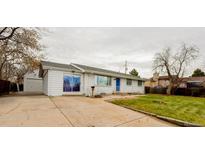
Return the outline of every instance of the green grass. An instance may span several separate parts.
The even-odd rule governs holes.
[[[189,122],[202,125],[205,126],[205,98],[201,98],[184,96],[175,96],[159,95],[151,94],[149,95],[141,96],[137,98],[131,99],[127,99],[113,100],[112,103],[122,106],[125,106],[133,109],[137,109],[156,114],[162,116],[169,117]]]

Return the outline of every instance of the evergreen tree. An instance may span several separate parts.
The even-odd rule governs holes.
[[[128,73],[131,74],[131,75],[139,77],[139,74],[137,70],[136,69],[132,69],[131,72]]]
[[[198,68],[193,72],[192,77],[196,77],[205,76],[205,73],[200,69]]]

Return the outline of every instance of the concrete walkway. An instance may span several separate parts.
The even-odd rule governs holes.
[[[152,126],[150,127],[159,126],[175,126],[169,123],[128,109],[106,102],[105,99],[109,99],[115,97],[120,97],[118,96],[110,96],[103,98],[91,98],[80,96],[72,96],[50,97],[41,95],[39,96],[20,96],[4,97],[0,97],[0,126],[60,126],[67,126],[90,127],[107,127],[105,126],[114,127],[126,127],[130,126],[134,127],[143,126]]]

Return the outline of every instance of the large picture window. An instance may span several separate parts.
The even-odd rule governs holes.
[[[111,77],[103,76],[96,76],[96,85],[103,86],[111,86]]]
[[[64,77],[63,91],[66,92],[79,92],[80,90],[80,76],[66,75]]]

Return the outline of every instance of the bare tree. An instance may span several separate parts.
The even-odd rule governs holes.
[[[12,38],[12,36],[13,36],[15,32],[19,27],[2,27],[4,28],[0,28],[0,40],[4,40]]]
[[[156,53],[155,57],[154,58],[154,70],[157,71],[163,72],[167,74],[169,79],[169,85],[167,90],[167,94],[171,94],[171,92],[174,87],[178,87],[181,82],[182,78],[183,77],[186,70],[186,69],[190,63],[191,62],[197,57],[199,50],[196,46],[188,46],[185,44],[183,44],[180,49],[176,54],[172,55],[171,52],[171,48],[168,48],[164,49],[164,51],[160,53]]]
[[[12,28],[5,27],[0,30],[0,35],[1,33],[0,40],[0,79],[10,80],[14,80],[18,82],[20,77],[21,79],[25,73],[34,69],[36,69],[39,62],[43,55],[41,52],[42,46],[40,43],[40,34],[37,28]]]

